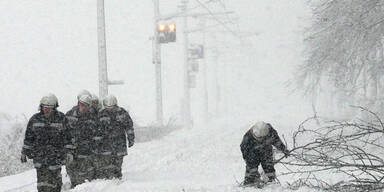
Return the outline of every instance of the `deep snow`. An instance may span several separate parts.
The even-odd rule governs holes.
[[[107,181],[99,180],[83,184],[70,191],[83,192],[105,192],[109,191],[113,192],[136,191],[215,191],[219,192],[224,191],[291,191],[283,187],[277,186],[269,186],[261,190],[249,189],[245,189],[237,187],[237,183],[242,181],[245,168],[241,155],[239,145],[243,135],[252,121],[250,117],[234,119],[228,123],[225,119],[217,120],[207,125],[199,125],[192,129],[184,129],[173,132],[165,137],[161,139],[143,143],[137,143],[134,147],[129,149],[129,155],[124,159],[123,170],[123,177],[122,181],[114,180]],[[35,192],[35,171],[31,170],[17,175],[0,178],[0,191],[16,192],[21,191]],[[276,127],[280,134],[284,133],[285,126]],[[277,175],[283,169],[277,165]],[[297,191],[315,191],[305,188],[303,188]],[[285,180],[280,179],[284,186],[285,181],[290,181],[295,178]],[[63,175],[64,181],[68,181],[64,170]]]

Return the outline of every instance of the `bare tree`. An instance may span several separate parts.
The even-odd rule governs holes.
[[[374,113],[364,108],[358,107],[365,113],[369,114],[370,119],[364,120],[346,121],[342,122],[332,121],[322,122],[321,128],[312,129],[306,128],[313,122],[313,118],[307,120],[301,124],[293,137],[292,157],[287,160],[280,159],[276,161],[283,164],[289,170],[282,175],[293,175],[298,179],[288,185],[292,188],[298,188],[302,186],[307,186],[332,191],[371,191],[384,189],[384,142],[382,138],[384,131],[384,125],[380,118]],[[329,177],[324,179],[324,175],[332,175],[339,176],[343,179],[335,183],[330,182]]]
[[[320,0],[312,2],[313,8],[313,18],[311,26],[308,31],[308,36],[305,40],[307,48],[307,62],[297,67],[296,86],[306,94],[313,97],[321,93],[325,89],[335,89],[334,95],[338,95],[338,103],[342,106],[343,102],[348,102],[347,105],[362,105],[370,107],[376,105],[378,101],[382,100],[384,89],[381,76],[384,72],[383,42],[384,28],[384,2],[380,0]]]

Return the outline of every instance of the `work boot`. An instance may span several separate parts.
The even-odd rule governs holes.
[[[263,184],[264,184],[262,180],[260,178],[256,177],[257,178],[245,178],[244,182],[243,183],[244,186],[251,186],[259,188],[262,188]]]
[[[275,176],[269,176],[268,178],[268,182],[266,183],[276,183],[276,179]]]
[[[243,184],[244,185],[249,185],[254,183],[254,180],[250,178],[245,178]]]

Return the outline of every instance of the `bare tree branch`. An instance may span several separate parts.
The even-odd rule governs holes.
[[[322,125],[315,129],[306,128],[307,126],[316,125],[315,120],[322,120],[317,118],[309,118],[299,125],[298,129],[293,135],[292,139],[293,147],[291,150],[291,156],[288,160],[281,158],[277,159],[274,163],[280,163],[289,170],[280,175],[293,175],[298,179],[293,182],[287,184],[294,189],[303,186],[331,191],[378,191],[384,189],[384,185],[383,181],[384,175],[384,143],[381,139],[384,133],[381,120],[378,115],[371,111],[362,107],[355,107],[370,116],[369,120],[341,121],[321,121]],[[342,176],[343,180],[332,184],[327,178],[321,178],[324,173],[329,174],[336,174]]]

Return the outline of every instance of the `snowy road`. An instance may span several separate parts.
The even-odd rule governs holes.
[[[237,182],[241,182],[244,172],[244,165],[239,148],[239,144],[243,135],[247,128],[247,125],[241,126],[237,126],[235,121],[229,124],[224,120],[220,120],[205,126],[196,126],[196,128],[188,130],[184,129],[176,131],[161,139],[145,143],[139,143],[129,150],[129,155],[124,159],[123,170],[123,177],[122,181],[114,180],[107,181],[99,180],[83,184],[70,191],[77,192],[93,192],[154,191],[168,191],[172,192],[185,191],[221,191],[292,191],[279,186],[270,186],[261,190],[257,189],[245,189],[237,187]],[[21,174],[0,178],[0,191],[15,192],[35,192],[35,171],[28,171]],[[64,177],[64,182],[68,180],[63,170]],[[309,189],[302,189],[301,191],[309,191]]]

